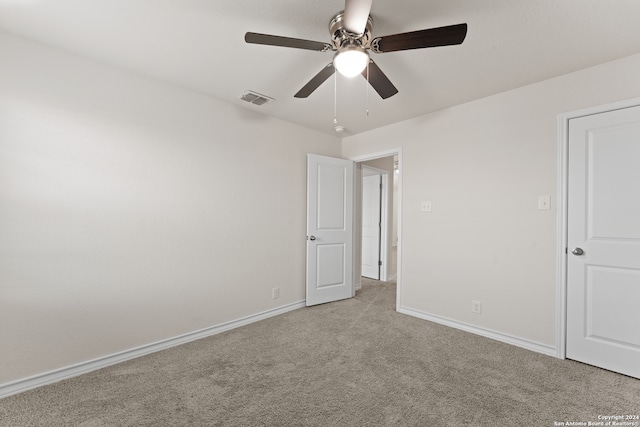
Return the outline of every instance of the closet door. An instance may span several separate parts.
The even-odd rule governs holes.
[[[567,357],[614,371],[640,378],[640,106],[569,119],[568,210],[567,313]]]

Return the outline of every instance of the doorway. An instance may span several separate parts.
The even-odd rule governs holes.
[[[362,226],[362,208],[363,168],[373,168],[386,172],[387,190],[384,189],[384,174],[383,178],[383,193],[387,198],[386,230],[382,232],[380,261],[382,262],[380,280],[396,281],[396,308],[400,306],[401,284],[402,246],[401,231],[402,206],[401,202],[402,180],[402,156],[401,149],[396,149],[357,157],[349,159],[356,162],[356,211],[355,242],[361,242],[363,233]],[[363,280],[362,269],[363,253],[361,245],[355,244],[354,249],[354,268],[356,289],[360,289]]]

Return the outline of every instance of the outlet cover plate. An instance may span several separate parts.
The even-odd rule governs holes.
[[[482,305],[481,301],[473,300],[472,303],[472,312],[477,314],[481,314],[482,309]]]

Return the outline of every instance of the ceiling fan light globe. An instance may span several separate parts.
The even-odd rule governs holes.
[[[366,67],[369,60],[369,55],[363,48],[357,47],[351,47],[336,53],[333,63],[338,72],[347,77],[353,77],[361,73]]]

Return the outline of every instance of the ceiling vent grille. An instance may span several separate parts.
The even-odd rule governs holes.
[[[270,97],[252,91],[248,91],[241,95],[240,99],[242,100],[258,106],[262,106],[274,101],[274,99]]]

